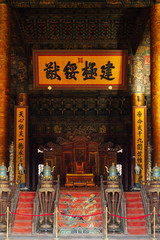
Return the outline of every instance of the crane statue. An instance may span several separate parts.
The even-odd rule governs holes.
[[[137,159],[136,156],[132,156],[132,158],[135,158],[135,169],[134,167],[136,175],[140,175],[141,173],[141,169],[137,163]]]
[[[52,169],[52,173],[54,173],[55,166],[53,166]]]
[[[108,167],[106,166],[105,165],[106,172],[109,173]]]
[[[18,166],[19,174],[22,175],[24,174],[25,170],[26,169],[22,166],[21,159],[25,157],[20,156],[19,158],[19,162]]]

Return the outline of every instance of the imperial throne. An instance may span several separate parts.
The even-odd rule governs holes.
[[[80,163],[76,162],[75,167],[75,173],[78,174],[84,174],[85,172],[85,163],[83,162]]]
[[[94,174],[92,173],[86,173],[85,170],[85,162],[75,162],[75,169],[74,173],[67,173],[66,176],[66,182],[65,186],[95,186],[94,181]]]

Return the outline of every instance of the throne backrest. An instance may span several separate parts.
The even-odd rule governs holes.
[[[85,163],[84,162],[80,163],[76,162],[75,169],[75,173],[82,173],[83,174],[85,169],[84,168]]]

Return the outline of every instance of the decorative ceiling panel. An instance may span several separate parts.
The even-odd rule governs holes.
[[[60,43],[74,41],[98,41],[110,41],[127,42],[130,36],[132,28],[135,24],[135,14],[140,11],[135,12],[131,11],[126,12],[121,10],[115,11],[101,9],[101,11],[94,10],[90,11],[75,11],[71,10],[63,11],[57,9],[56,11],[46,10],[37,10],[33,11],[33,9],[25,10],[20,10],[16,13],[21,31],[21,35],[22,35],[26,44],[31,43],[55,43]]]
[[[81,7],[88,8],[107,7],[117,7],[130,8],[147,7],[154,3],[154,0],[108,0],[1,0],[1,2],[5,2],[16,8],[38,8],[36,7],[45,8],[53,8],[57,7],[72,8],[77,8]]]

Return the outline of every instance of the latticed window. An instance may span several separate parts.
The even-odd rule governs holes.
[[[38,167],[38,175],[40,176],[42,173],[44,169],[44,164],[39,164]]]
[[[122,176],[122,165],[121,164],[117,164],[116,167],[117,170],[120,176]]]

